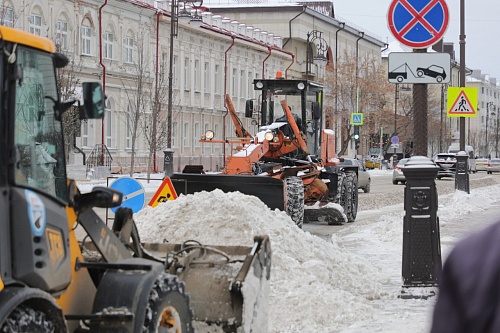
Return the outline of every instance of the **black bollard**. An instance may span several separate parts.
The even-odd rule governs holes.
[[[437,287],[442,269],[439,228],[439,222],[437,214],[438,198],[435,180],[439,167],[426,156],[415,156],[410,158],[403,169],[403,173],[406,179],[404,206],[405,211],[404,222],[402,267],[403,287],[401,298],[426,298],[435,295],[435,290],[430,289],[426,292],[411,290],[410,287]]]
[[[164,176],[167,177],[171,176],[173,173],[173,149],[167,148],[164,151]]]
[[[455,189],[458,190],[464,191],[470,194],[468,164],[468,154],[464,151],[459,151],[456,156],[457,161],[456,166],[455,185]]]

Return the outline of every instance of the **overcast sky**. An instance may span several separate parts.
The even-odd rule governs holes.
[[[484,74],[488,74],[500,80],[500,0],[465,0],[465,17],[466,51],[465,58],[467,67],[473,69],[480,69]],[[381,37],[383,41],[391,41],[396,40],[388,29],[387,18],[388,10],[392,0],[333,0],[335,15],[340,17]],[[457,60],[459,60],[460,52],[459,36],[460,32],[460,0],[447,0],[446,3],[449,9],[450,19],[444,41],[454,43]]]

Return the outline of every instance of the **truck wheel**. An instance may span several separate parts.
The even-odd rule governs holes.
[[[145,320],[142,332],[163,332],[192,333],[193,331],[192,321],[193,315],[189,306],[189,299],[185,292],[185,286],[183,282],[179,281],[178,277],[165,273],[161,273],[158,277],[153,286],[149,296],[148,305],[146,309]]]
[[[303,228],[304,214],[304,188],[303,183],[301,178],[297,177],[287,177],[285,180],[285,212],[289,215],[292,220],[299,228]]]
[[[342,196],[341,200],[343,203],[342,207],[344,208],[344,212],[347,217],[348,222],[354,222],[357,215],[358,198],[357,183],[357,175],[353,172],[346,172],[346,175],[342,184]]]
[[[19,333],[31,333],[33,332],[48,333],[57,332],[53,322],[47,318],[46,314],[42,311],[33,309],[26,306],[19,306],[13,310],[9,316],[1,326],[0,332],[5,333],[10,333],[14,332]]]

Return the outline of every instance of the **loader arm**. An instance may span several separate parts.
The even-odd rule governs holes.
[[[237,114],[234,106],[232,102],[231,98],[229,94],[226,94],[226,104],[227,106],[233,122],[235,126],[235,133],[238,138],[252,138],[252,136],[244,127],[240,119]]]

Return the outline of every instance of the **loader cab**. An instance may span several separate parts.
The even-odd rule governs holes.
[[[307,144],[310,154],[318,156],[320,152],[319,147],[322,124],[322,104],[323,86],[317,83],[305,80],[296,80],[278,79],[255,79],[253,83],[255,90],[261,90],[259,107],[260,111],[255,114],[249,109],[248,105],[255,107],[254,103],[247,103],[246,116],[256,119],[259,126],[264,126],[279,122],[286,122],[286,117],[280,103],[282,100],[286,100],[300,131],[306,135],[307,139]]]
[[[78,124],[79,120],[91,118],[102,118],[104,113],[104,97],[100,83],[85,83],[80,87],[63,87],[63,89],[73,89],[80,92],[80,96],[75,96],[67,102],[61,102],[55,69],[63,67],[68,63],[67,57],[56,52],[51,41],[1,26],[0,32],[1,46],[0,58],[1,62],[0,72],[3,79],[0,83],[2,94],[0,98],[1,111],[0,122],[5,130],[1,132],[3,144],[8,143],[8,147],[3,146],[1,151],[9,151],[10,159],[3,159],[1,177],[8,177],[1,182],[35,190],[55,197],[63,201],[67,201],[65,142],[63,131],[63,114],[67,112],[64,118],[64,123]]]

